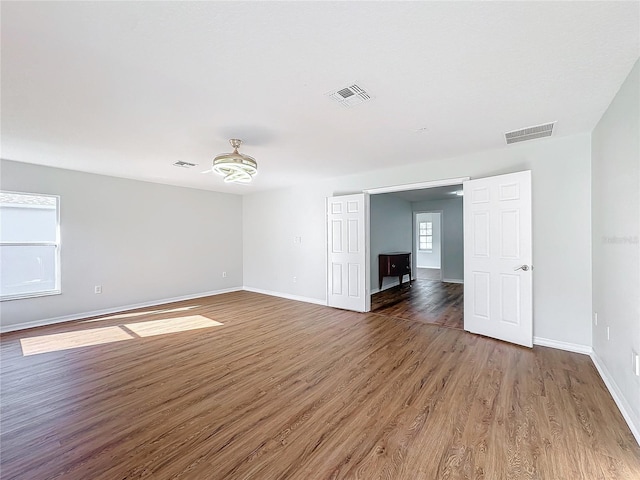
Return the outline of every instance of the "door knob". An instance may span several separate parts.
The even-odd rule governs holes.
[[[514,271],[520,270],[520,269],[524,271],[528,271],[530,267],[529,266],[525,264],[526,265],[522,265],[514,269]]]

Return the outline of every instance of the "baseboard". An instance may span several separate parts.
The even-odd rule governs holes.
[[[592,348],[587,345],[576,344],[554,340],[540,337],[533,337],[533,344],[535,345],[553,348],[581,354],[590,355],[592,352]]]
[[[450,279],[444,278],[443,277],[442,282],[446,283],[450,283],[463,284],[464,282],[463,280],[459,279]]]
[[[630,429],[639,446],[640,444],[640,419],[634,418],[633,411],[628,403],[620,391],[617,385],[600,359],[590,346],[558,341],[539,337],[534,337],[533,341],[534,345],[549,347],[576,353],[585,354],[590,356],[599,374]]]
[[[105,309],[90,311],[69,315],[23,323],[15,325],[0,326],[0,333],[5,333],[61,323],[92,317],[117,313],[142,308],[162,305],[175,302],[194,299],[238,291],[242,290],[241,286],[232,288],[187,295],[133,304],[119,306]]]
[[[633,411],[605,366],[598,356],[595,351],[592,351],[590,356],[597,370],[625,420],[637,442],[640,446],[640,419],[634,417]]]
[[[295,295],[267,290],[244,286],[242,289],[246,291],[268,295],[287,299],[309,303],[326,306],[326,300],[321,300],[309,297]]]
[[[394,279],[389,283],[385,285],[383,285],[383,288],[375,288],[371,289],[370,294],[371,295],[399,286],[400,284],[396,276],[396,279]],[[417,281],[415,280],[417,279],[413,278],[411,280],[412,282]],[[407,283],[406,281],[402,283]]]

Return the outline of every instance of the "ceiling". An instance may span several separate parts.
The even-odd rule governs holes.
[[[403,199],[408,202],[415,202],[428,201],[443,200],[459,198],[456,193],[462,191],[463,187],[460,183],[459,185],[453,185],[420,189],[395,192],[387,194]]]
[[[640,54],[640,2],[586,2],[1,2],[2,78],[2,158],[142,180],[233,193],[249,193],[324,178],[449,157],[486,149],[505,148],[503,132],[557,120],[554,137],[592,131]],[[241,152],[257,158],[260,172],[250,186],[224,184],[221,177],[199,173],[210,168],[213,156],[231,150],[228,138],[242,138]],[[331,100],[326,94],[355,83],[367,90],[374,99],[347,109]],[[198,164],[192,170],[171,166],[179,160]]]

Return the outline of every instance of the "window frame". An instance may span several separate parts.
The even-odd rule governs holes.
[[[33,246],[51,246],[55,247],[55,253],[54,257],[55,267],[55,285],[53,289],[43,290],[35,292],[29,292],[18,294],[0,295],[0,302],[23,299],[57,295],[62,294],[61,281],[61,246],[60,223],[60,196],[58,195],[29,192],[19,192],[7,190],[0,190],[1,194],[47,197],[55,199],[56,223],[55,241],[51,241],[35,242],[31,241],[19,242],[4,242],[0,237],[0,248],[7,246],[22,246],[26,247]]]
[[[426,252],[433,252],[433,221],[419,221],[418,224],[418,247],[419,251]],[[423,235],[423,228],[425,233]],[[428,247],[429,244],[432,247]],[[423,248],[423,244],[425,245]]]

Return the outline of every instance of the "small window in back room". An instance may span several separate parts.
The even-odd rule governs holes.
[[[425,222],[419,222],[419,250],[431,251],[433,247],[433,224],[430,220]]]
[[[0,300],[11,300],[60,293],[60,263],[59,196],[0,191]]]

